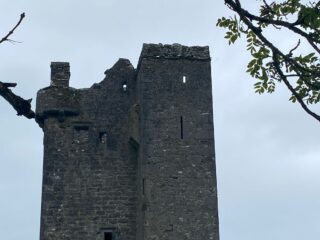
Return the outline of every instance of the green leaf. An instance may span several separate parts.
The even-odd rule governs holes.
[[[251,68],[255,63],[256,65],[256,59],[253,59],[248,63],[247,68]]]

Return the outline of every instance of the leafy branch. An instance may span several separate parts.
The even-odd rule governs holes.
[[[320,2],[317,3],[301,4],[299,0],[287,0],[280,3],[273,2],[268,4],[266,0],[261,0],[260,12],[259,16],[251,13],[241,6],[240,0],[225,0],[225,4],[237,15],[227,18],[223,17],[217,20],[217,26],[222,27],[227,29],[225,37],[231,45],[244,34],[247,40],[247,49],[250,53],[252,57],[247,66],[247,72],[258,81],[254,85],[255,91],[260,94],[266,92],[271,93],[275,91],[276,83],[283,82],[291,93],[290,101],[299,103],[306,112],[320,122],[320,116],[309,109],[308,105],[320,102],[320,62],[319,57],[320,51],[319,47],[320,41]],[[303,55],[296,55],[295,52],[300,47],[301,41],[299,37],[297,44],[290,51],[286,53],[275,46],[275,44],[265,36],[264,30],[269,27],[277,28],[277,30],[286,29],[290,31],[303,39],[310,45],[314,52]],[[289,17],[292,19],[296,18],[296,21],[288,22]]]

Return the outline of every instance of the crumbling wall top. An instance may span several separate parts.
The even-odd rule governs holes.
[[[161,44],[143,44],[143,47],[139,61],[139,64],[143,58],[151,58],[174,59],[183,59],[206,60],[210,60],[210,58],[209,47],[207,46],[199,47],[201,46],[195,46],[189,47],[178,44],[174,44],[170,45],[166,44],[165,45]]]

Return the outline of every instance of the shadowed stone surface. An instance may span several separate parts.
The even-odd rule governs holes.
[[[178,45],[144,44],[136,70],[127,59],[121,59],[110,69],[105,72],[106,76],[103,81],[87,89],[75,89],[68,86],[70,74],[68,63],[51,63],[51,86],[38,91],[37,99],[36,120],[44,131],[44,155],[41,224],[40,240],[72,239],[87,240],[104,240],[108,239],[125,240],[217,240],[219,239],[212,109],[210,56],[208,47],[189,47]]]

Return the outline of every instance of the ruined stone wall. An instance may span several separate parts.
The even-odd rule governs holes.
[[[180,45],[145,44],[136,70],[127,59],[121,59],[110,69],[105,72],[106,76],[103,81],[86,89],[76,89],[69,87],[69,63],[51,63],[51,85],[39,91],[37,99],[36,119],[44,132],[44,158],[40,240],[72,239],[87,240],[192,240],[219,240],[212,112],[211,75],[209,49],[205,47],[187,47]]]
[[[44,131],[44,148],[43,185],[41,219],[41,240],[74,239],[86,240],[91,239],[104,240],[104,233],[110,231],[115,238],[133,240],[136,234],[136,195],[137,189],[136,178],[137,166],[136,151],[129,143],[129,114],[135,92],[135,70],[127,60],[119,60],[112,69],[108,71],[104,81],[88,89],[76,90],[53,82],[52,86],[39,91],[37,102],[37,118]],[[123,88],[125,83],[128,87],[125,92]]]

